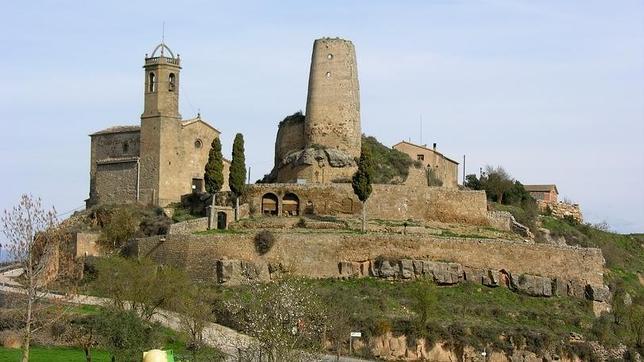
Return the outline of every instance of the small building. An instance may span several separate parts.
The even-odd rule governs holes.
[[[556,185],[552,184],[548,185],[523,185],[526,191],[528,191],[532,197],[536,200],[540,200],[547,203],[558,203],[558,191]]]
[[[406,141],[402,141],[393,146],[393,148],[409,155],[413,160],[421,162],[424,167],[432,170],[437,178],[442,181],[444,187],[449,187],[456,188],[458,185],[458,167],[459,163],[445,156],[436,150],[436,143],[433,144],[433,148],[427,148],[426,145],[417,145]]]

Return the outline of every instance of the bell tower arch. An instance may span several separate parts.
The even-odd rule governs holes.
[[[167,117],[181,119],[178,108],[179,102],[180,60],[179,55],[175,56],[171,49],[165,43],[161,43],[155,47],[149,58],[146,53],[144,68],[145,72],[144,110],[141,118],[160,117]]]

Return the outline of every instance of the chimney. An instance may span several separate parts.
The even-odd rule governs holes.
[[[433,150],[436,151],[437,143],[433,143]]]

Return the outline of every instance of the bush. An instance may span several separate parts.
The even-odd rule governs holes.
[[[386,334],[387,333],[392,331],[392,325],[390,321],[385,319],[381,319],[381,320],[376,321],[373,327],[373,332],[375,336],[381,336]]]
[[[436,171],[433,168],[429,167],[426,169],[426,173],[428,186],[441,186],[443,185],[443,181],[436,175]]]
[[[363,136],[362,141],[362,145],[370,151],[373,168],[372,177],[372,183],[377,184],[387,184],[404,181],[407,177],[410,169],[414,162],[409,155],[381,144],[376,138],[369,136]]]
[[[109,217],[109,221],[105,223],[102,232],[102,239],[108,244],[114,247],[120,247],[131,238],[134,236],[138,229],[139,223],[138,219],[132,210],[126,207],[121,207],[112,211]]]
[[[273,246],[275,242],[275,238],[272,232],[266,230],[262,230],[256,234],[254,239],[255,245],[255,249],[259,255],[263,255],[270,251]]]

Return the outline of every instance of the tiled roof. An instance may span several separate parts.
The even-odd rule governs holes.
[[[100,135],[105,134],[124,133],[129,132],[139,132],[140,130],[140,126],[137,126],[130,125],[126,126],[116,126],[101,130],[97,132],[90,134],[90,136]]]
[[[549,184],[545,185],[523,185],[526,191],[531,192],[549,192],[553,190],[558,193],[558,191],[556,185],[552,184]]]

